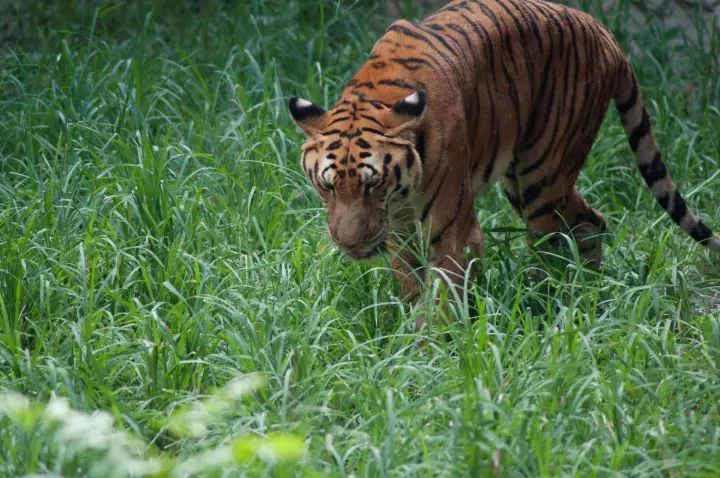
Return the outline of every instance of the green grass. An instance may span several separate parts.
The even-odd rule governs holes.
[[[719,476],[720,464],[720,261],[682,235],[644,189],[615,113],[610,114],[580,182],[581,188],[612,225],[606,245],[606,269],[596,277],[573,267],[533,286],[524,277],[537,263],[518,234],[503,231],[523,227],[497,189],[478,201],[480,219],[487,232],[486,278],[467,292],[480,298],[479,318],[472,324],[466,315],[448,329],[454,342],[415,347],[414,314],[431,308],[435,284],[430,284],[426,301],[414,309],[400,303],[386,262],[349,263],[327,240],[321,206],[299,171],[300,136],[287,117],[285,97],[297,93],[329,106],[388,22],[374,2],[293,1],[279,2],[99,2],[96,10],[65,0],[18,10],[10,46],[0,52],[0,388],[23,395],[0,395],[0,475],[122,476],[164,471],[180,476],[489,476]],[[677,183],[709,225],[720,228],[720,30],[708,30],[707,50],[654,23],[637,34],[624,25],[628,1],[603,18],[628,48],[650,104],[656,132]],[[223,386],[258,372],[264,382],[234,396]],[[296,438],[305,442],[305,452],[298,459]]]

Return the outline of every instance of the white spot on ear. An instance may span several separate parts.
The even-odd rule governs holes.
[[[300,98],[299,98],[296,103],[296,106],[301,109],[304,109],[313,106],[313,105],[310,101]]]
[[[414,104],[414,105],[419,103],[420,98],[419,94],[416,92],[403,99],[405,103]]]

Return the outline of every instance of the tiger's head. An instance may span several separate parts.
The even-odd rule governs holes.
[[[419,130],[426,108],[426,93],[418,90],[393,105],[370,99],[355,90],[328,112],[306,100],[294,97],[290,99],[289,108],[294,120],[307,136],[307,141],[302,148],[302,168],[324,203],[328,218],[328,229],[331,239],[351,257],[357,259],[371,258],[384,250],[389,231],[389,224],[392,214],[402,209],[418,190],[422,177],[422,140]]]

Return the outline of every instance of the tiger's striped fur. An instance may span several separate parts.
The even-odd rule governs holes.
[[[353,257],[368,257],[382,250],[390,232],[404,229],[419,220],[429,232],[432,261],[440,267],[459,274],[468,265],[464,252],[468,247],[482,255],[482,236],[472,199],[500,180],[513,208],[523,217],[531,231],[544,234],[563,230],[572,234],[585,258],[597,265],[601,258],[597,235],[606,229],[602,215],[588,204],[575,185],[611,101],[616,104],[643,177],[658,202],[681,228],[707,247],[720,252],[720,241],[689,209],[668,175],[655,139],[634,72],[611,33],[591,17],[580,11],[538,0],[455,0],[417,25],[403,20],[393,23],[377,43],[332,110],[327,112],[307,101],[293,98],[290,103],[291,115],[309,137],[303,151],[303,168],[326,203],[331,237]],[[391,250],[405,296],[412,296],[416,290],[408,274],[413,265],[411,258]]]

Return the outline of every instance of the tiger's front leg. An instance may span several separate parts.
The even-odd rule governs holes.
[[[419,257],[419,251],[414,250],[410,245],[394,243],[389,246],[390,260],[394,275],[398,285],[399,293],[401,300],[408,303],[414,303],[420,295],[421,291],[421,285],[425,277],[425,271],[422,262]]]
[[[430,246],[430,259],[448,289],[450,300],[454,297],[463,297],[463,288],[469,273],[468,268],[471,263],[471,259],[481,257],[484,252],[483,234],[476,217],[471,188],[465,186],[468,182],[462,181],[459,188],[447,188],[442,195],[439,195],[429,214]],[[444,307],[444,317],[440,318],[440,322],[448,323],[452,316],[449,307]],[[421,329],[426,323],[417,323],[416,328]],[[480,266],[473,260],[473,268]]]

